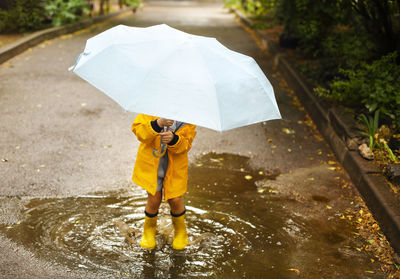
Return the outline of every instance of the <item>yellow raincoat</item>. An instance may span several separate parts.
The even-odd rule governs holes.
[[[154,148],[160,149],[160,137],[158,133],[154,131],[150,122],[159,118],[143,114],[139,114],[134,121],[132,126],[132,130],[136,137],[141,142],[138,151],[133,173],[132,180],[152,195],[155,195],[157,187],[157,176],[158,172],[159,158],[154,157],[152,153]],[[186,124],[175,133],[179,136],[179,140],[173,145],[167,145],[168,159],[168,168],[164,180],[164,199],[166,200],[183,195],[187,191],[188,169],[188,152],[191,148],[193,140],[196,134],[196,125]]]

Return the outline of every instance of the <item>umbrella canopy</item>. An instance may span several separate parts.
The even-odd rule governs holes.
[[[163,24],[145,28],[131,27],[120,25],[107,30],[89,39],[83,52],[70,70],[109,96],[126,110],[177,120],[221,131],[227,130],[263,121],[281,118],[271,84],[253,58],[228,49],[214,38],[188,34]]]

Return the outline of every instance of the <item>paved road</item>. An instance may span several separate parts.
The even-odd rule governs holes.
[[[211,152],[247,156],[252,168],[279,175],[276,180],[265,181],[264,185],[277,190],[284,199],[293,201],[290,209],[296,214],[306,213],[321,229],[321,235],[331,228],[340,229],[338,218],[359,195],[334,159],[329,148],[312,126],[304,111],[278,72],[274,70],[270,57],[258,47],[254,40],[221,4],[210,2],[199,3],[184,1],[150,1],[136,14],[127,14],[76,33],[51,40],[31,49],[0,66],[0,158],[0,225],[11,227],[18,226],[24,206],[33,198],[55,198],[59,199],[102,192],[112,195],[113,191],[124,192],[127,196],[139,190],[130,180],[138,144],[130,129],[134,114],[124,112],[119,106],[92,86],[67,71],[84,47],[86,39],[112,26],[123,24],[135,26],[147,26],[163,22],[187,32],[216,38],[231,49],[250,55],[256,59],[274,86],[283,120],[262,123],[222,133],[199,128],[190,157],[192,164],[199,157]],[[68,268],[61,262],[50,262],[38,256],[36,250],[9,239],[6,234],[0,233],[0,276],[7,278],[48,278],[96,277],[96,273],[85,273],[77,268]],[[343,250],[344,242],[362,246],[361,240],[356,238],[349,229],[336,241],[326,235],[326,242],[332,241],[330,252],[334,261],[320,262],[324,256],[315,252],[309,263],[297,263],[305,269],[325,274],[324,278],[346,277],[353,273],[356,278],[382,278],[378,264],[370,263],[368,255],[353,249]],[[366,269],[376,272],[364,277]],[[359,270],[351,265],[356,262],[360,265]],[[296,274],[296,269],[289,272]]]

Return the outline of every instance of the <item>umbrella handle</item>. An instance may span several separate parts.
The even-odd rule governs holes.
[[[162,142],[162,137],[160,137],[160,150],[159,152],[156,148],[154,149],[153,150],[153,156],[156,158],[160,158],[165,155],[165,154],[167,150],[167,145]],[[167,127],[165,131],[169,131],[169,127]]]

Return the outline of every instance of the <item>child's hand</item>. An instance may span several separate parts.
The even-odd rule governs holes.
[[[166,131],[168,132],[164,132],[158,133],[161,135],[161,139],[162,143],[167,144],[171,142],[174,137],[174,134],[170,131]]]
[[[159,118],[158,120],[157,118],[157,125],[158,123],[159,127],[163,127],[165,126],[169,127],[173,125],[174,121],[174,120],[167,119],[163,118]]]

